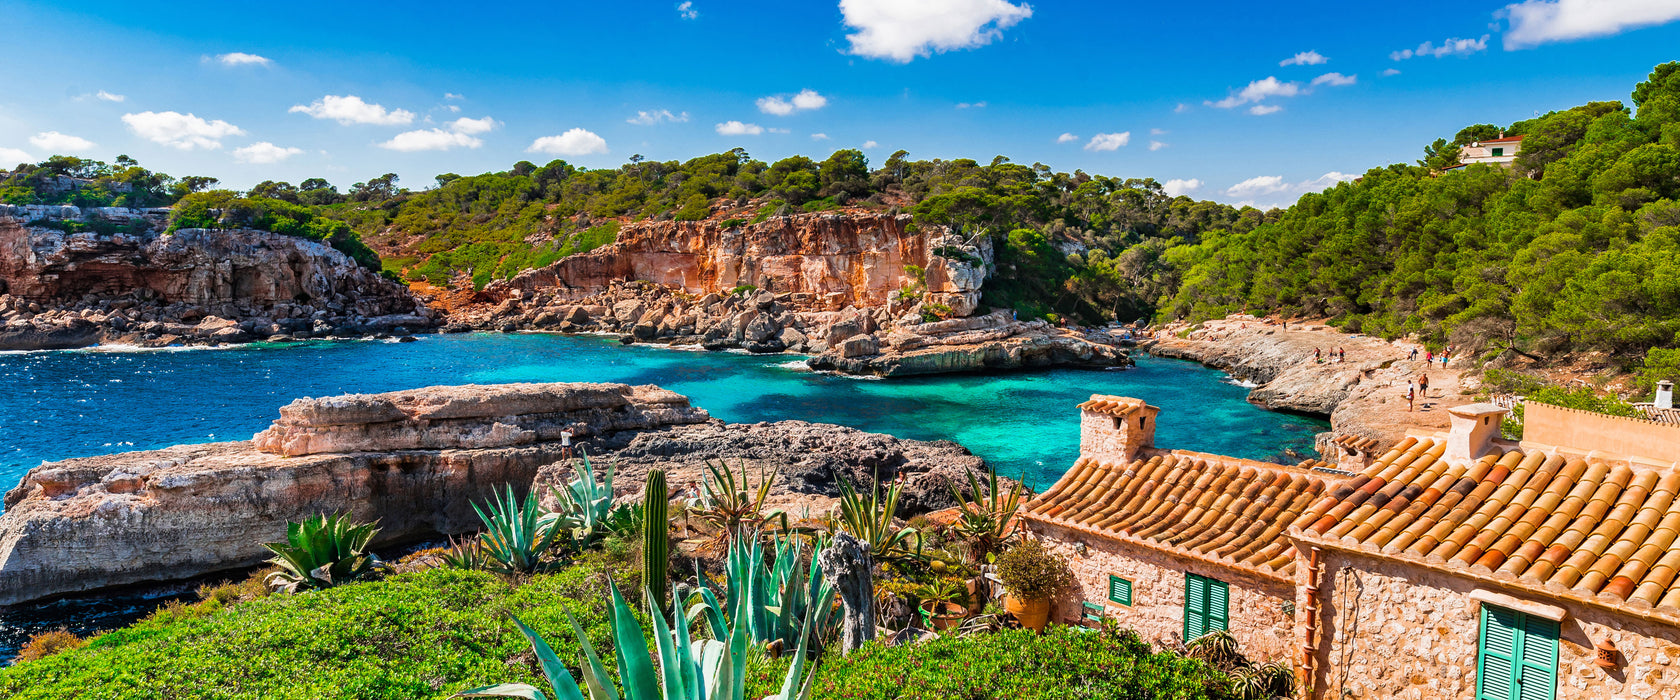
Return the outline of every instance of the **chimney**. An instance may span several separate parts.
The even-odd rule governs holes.
[[[1655,407],[1661,409],[1673,409],[1673,382],[1665,379],[1658,382],[1654,402]]]
[[[1081,412],[1081,456],[1111,462],[1131,462],[1140,450],[1152,448],[1157,416],[1160,409],[1135,398],[1104,395],[1092,395],[1091,399],[1079,405]]]
[[[1448,409],[1451,425],[1443,458],[1450,464],[1460,464],[1473,461],[1493,450],[1492,440],[1500,435],[1501,422],[1508,410],[1489,403],[1474,403]]]

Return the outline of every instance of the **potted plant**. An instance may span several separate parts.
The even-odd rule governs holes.
[[[921,600],[921,609],[935,630],[944,631],[957,626],[966,618],[968,610],[964,603],[968,598],[964,581],[942,578],[920,587],[916,592]]]
[[[1073,584],[1073,573],[1065,561],[1052,553],[1037,539],[1025,539],[1005,551],[996,561],[996,573],[1006,592],[1005,607],[1024,627],[1041,632],[1048,620],[1051,597]]]

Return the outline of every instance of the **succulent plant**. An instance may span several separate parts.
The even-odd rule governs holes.
[[[300,522],[288,522],[286,540],[262,545],[277,556],[268,561],[282,570],[268,577],[268,584],[276,589],[291,592],[312,589],[322,589],[349,582],[374,577],[383,571],[384,565],[378,557],[367,551],[367,547],[378,530],[374,523],[357,524],[347,514],[313,515]]]

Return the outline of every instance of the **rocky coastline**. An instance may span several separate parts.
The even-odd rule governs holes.
[[[347,512],[362,520],[381,522],[381,543],[392,544],[466,532],[479,526],[472,504],[505,487],[539,493],[571,474],[571,463],[564,460],[559,431],[570,428],[596,463],[617,463],[620,498],[637,499],[648,467],[663,466],[677,485],[701,481],[707,461],[776,477],[770,501],[794,515],[827,513],[838,494],[838,480],[904,479],[907,485],[900,512],[905,517],[951,505],[946,483],[962,483],[985,464],[956,443],[905,440],[841,427],[801,422],[724,424],[676,393],[651,386],[612,384],[514,384],[435,387],[383,394],[300,399],[280,409],[280,419],[249,441],[192,445],[47,463],[33,469],[5,497],[0,521],[0,606],[130,584],[181,579],[255,565],[269,556],[260,543],[283,538],[287,521],[322,512]]]

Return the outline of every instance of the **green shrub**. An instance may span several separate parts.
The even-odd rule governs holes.
[[[720,222],[720,227],[725,229],[736,228],[743,226],[747,224],[747,220],[742,218],[730,218]]]
[[[1008,549],[997,558],[996,567],[998,577],[1007,591],[1018,598],[1027,599],[1053,595],[1073,584],[1073,574],[1066,561],[1049,551],[1038,539],[1025,539]]]
[[[279,590],[291,592],[313,589],[323,589],[376,576],[385,568],[379,558],[366,549],[378,530],[374,524],[354,522],[348,514],[321,514],[305,518],[302,522],[288,522],[286,541],[262,544],[277,556],[268,561],[281,569],[269,577],[268,582]]]
[[[674,218],[679,221],[698,221],[706,219],[712,212],[706,197],[697,193],[689,197],[683,206],[675,213]]]

